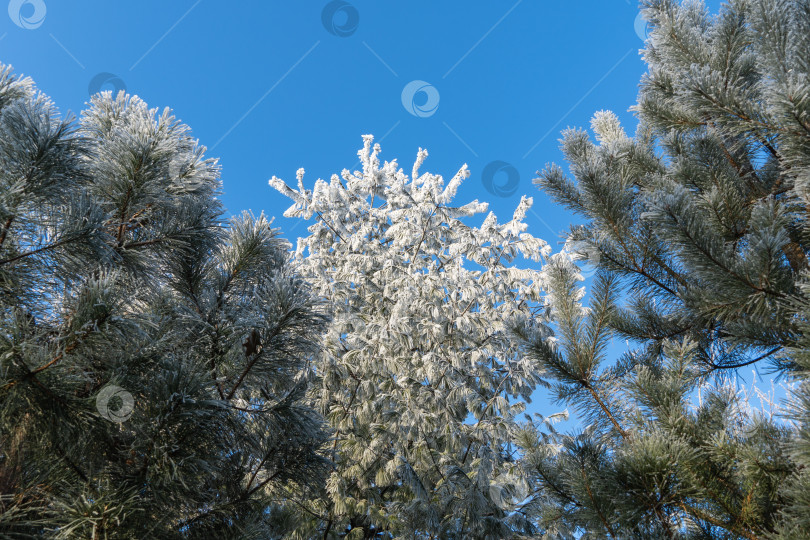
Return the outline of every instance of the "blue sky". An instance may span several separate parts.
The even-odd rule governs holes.
[[[293,183],[299,166],[307,170],[306,184],[356,165],[362,134],[373,133],[382,146],[384,159],[396,158],[407,172],[420,146],[431,153],[422,169],[450,177],[466,162],[473,173],[459,191],[456,201],[485,200],[502,220],[508,219],[522,194],[533,195],[536,204],[527,217],[530,231],[558,248],[559,235],[575,219],[536,190],[531,181],[548,162],[562,162],[557,140],[564,127],[586,127],[595,110],[612,109],[632,134],[636,123],[628,108],[633,105],[644,66],[640,56],[644,27],[637,24],[638,4],[629,0],[513,1],[410,0],[288,1],[143,0],[138,2],[84,0],[10,0],[7,18],[0,15],[0,60],[33,79],[64,111],[81,112],[92,91],[122,89],[138,95],[153,107],[170,107],[221,163],[225,205],[231,214],[246,209],[277,216],[276,223],[290,240],[306,232],[304,226],[280,216],[290,203],[266,184],[273,174]],[[532,410],[554,411],[539,403]]]
[[[432,154],[423,168],[449,177],[465,162],[473,171],[456,200],[485,199],[502,219],[509,217],[521,194],[535,195],[535,213],[527,218],[532,231],[552,242],[572,219],[562,210],[549,204],[530,181],[548,161],[561,161],[557,139],[566,126],[586,126],[594,110],[612,109],[631,127],[635,123],[627,109],[633,104],[643,67],[638,50],[644,45],[635,29],[636,4],[623,0],[552,2],[532,0],[510,1],[407,1],[298,2],[187,0],[123,2],[80,0],[13,0],[9,7],[30,29],[21,28],[10,15],[0,21],[0,60],[33,79],[65,111],[82,111],[92,90],[124,87],[154,107],[171,107],[223,166],[224,200],[230,213],[249,208],[273,215],[286,233],[296,222],[280,217],[288,203],[266,185],[272,174],[293,181],[296,168],[306,167],[308,183],[354,165],[362,134],[372,133],[381,141],[384,159],[395,158],[408,171],[420,145]],[[495,175],[492,185],[506,187],[507,197],[487,192],[481,175],[487,164],[498,160],[514,167],[511,186],[506,171]],[[431,92],[406,92],[407,110],[401,95],[411,81],[425,81],[410,87]]]

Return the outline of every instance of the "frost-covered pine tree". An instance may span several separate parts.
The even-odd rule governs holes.
[[[810,176],[810,2],[803,0],[732,0],[713,17],[699,1],[645,0],[643,12],[653,29],[643,54],[648,66],[636,108],[640,124],[634,137],[628,137],[613,113],[599,112],[592,121],[595,142],[583,131],[565,131],[562,146],[574,179],[554,165],[541,173],[537,183],[554,199],[583,217],[584,225],[570,229],[566,253],[556,255],[544,270],[557,342],[534,338],[532,352],[554,378],[558,401],[576,408],[587,427],[574,434],[558,434],[548,423],[527,429],[521,440],[526,468],[532,470],[538,495],[529,505],[538,527],[552,537],[675,538],[810,538],[808,423],[807,334],[808,219]],[[760,402],[742,395],[735,376],[755,368],[802,383],[793,412],[786,416],[752,408]],[[587,310],[581,305],[575,259],[585,257],[598,268]],[[610,338],[629,347],[621,358],[608,357]]]
[[[514,265],[517,257],[538,261],[549,252],[546,243],[525,232],[524,216],[533,201],[523,197],[510,221],[500,224],[491,212],[478,228],[467,222],[488,207],[477,201],[458,207],[451,204],[457,189],[468,173],[465,165],[445,186],[442,176],[418,172],[428,153],[420,149],[410,177],[393,161],[380,164],[379,149],[368,135],[359,154],[363,170],[332,176],[330,183],[319,179],[310,191],[303,186],[303,170],[299,170],[297,190],[274,177],[269,184],[295,201],[284,216],[312,219],[307,238],[299,238],[295,255],[315,291],[331,301],[333,318],[323,351],[316,364],[320,384],[312,398],[335,432],[328,449],[336,465],[323,499],[302,503],[302,516],[314,516],[298,533],[305,537],[353,537],[500,538],[528,527],[523,515],[509,507],[522,485],[513,438],[517,426],[515,418],[539,381],[540,367],[519,350],[516,337],[531,328],[540,333],[543,315],[535,312],[543,290],[539,271]]]
[[[0,538],[132,538],[266,538],[283,536],[288,515],[276,502],[324,482],[327,462],[318,451],[325,439],[321,417],[301,403],[311,371],[309,364],[328,318],[289,264],[289,244],[279,239],[266,218],[243,214],[223,223],[218,167],[168,110],[159,113],[131,95],[96,94],[78,123],[61,117],[48,98],[4,66],[0,72]]]

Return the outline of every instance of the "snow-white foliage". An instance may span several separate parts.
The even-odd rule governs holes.
[[[533,199],[522,198],[511,220],[502,224],[490,212],[479,227],[469,226],[466,219],[486,211],[487,204],[476,201],[457,207],[450,204],[461,182],[470,175],[465,164],[445,186],[442,176],[418,172],[428,153],[420,148],[410,178],[394,161],[379,163],[379,145],[372,145],[373,136],[364,136],[364,148],[358,152],[363,170],[333,175],[329,183],[319,179],[312,190],[304,188],[303,169],[298,170],[296,190],[274,176],[268,183],[295,202],[283,215],[314,220],[307,237],[298,239],[296,257],[316,292],[332,301],[335,318],[326,339],[326,352],[316,366],[322,382],[318,403],[335,431],[336,470],[328,484],[335,519],[366,516],[371,523],[405,531],[432,531],[455,536],[494,526],[502,528],[511,517],[489,499],[491,481],[514,466],[511,443],[515,420],[543,374],[518,348],[515,333],[548,333],[542,313],[543,277],[538,270],[512,265],[518,256],[537,262],[549,255],[548,243],[525,232],[524,217]]]

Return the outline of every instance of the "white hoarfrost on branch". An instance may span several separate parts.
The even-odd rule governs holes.
[[[326,351],[316,365],[321,384],[316,400],[336,433],[332,452],[337,467],[328,485],[331,500],[330,521],[364,516],[378,525],[437,530],[461,524],[471,535],[484,520],[503,522],[519,519],[490,498],[490,483],[517,465],[512,439],[516,426],[515,416],[521,412],[543,373],[522,353],[515,336],[529,332],[550,335],[543,314],[544,279],[539,270],[513,266],[517,256],[537,262],[549,257],[549,244],[528,234],[522,221],[533,200],[523,197],[510,221],[501,225],[491,212],[477,229],[464,221],[487,210],[487,204],[476,201],[457,207],[450,204],[461,182],[470,175],[465,164],[445,186],[442,176],[418,172],[428,153],[420,148],[410,179],[394,161],[379,163],[380,148],[367,135],[359,154],[363,170],[333,175],[329,183],[319,179],[311,191],[304,188],[303,169],[298,170],[296,191],[274,176],[268,184],[295,202],[283,215],[312,219],[308,237],[298,239],[296,253],[302,271],[319,294],[331,301],[335,319],[326,338]]]

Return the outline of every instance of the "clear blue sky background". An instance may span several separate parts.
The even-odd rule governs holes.
[[[575,218],[550,202],[530,183],[537,170],[562,159],[558,146],[559,132],[567,126],[586,127],[595,110],[612,109],[632,134],[636,123],[628,108],[634,104],[639,80],[645,69],[639,53],[645,28],[637,23],[638,5],[630,0],[515,1],[413,0],[287,1],[145,0],[134,2],[99,0],[11,0],[8,17],[0,15],[0,61],[33,78],[40,89],[51,96],[63,112],[81,112],[92,91],[125,88],[154,107],[171,107],[223,166],[224,202],[231,214],[245,209],[272,214],[288,239],[305,234],[305,226],[280,216],[291,203],[267,186],[272,174],[294,183],[296,168],[307,169],[306,184],[356,165],[362,134],[373,133],[382,146],[384,159],[396,158],[407,172],[420,145],[431,153],[423,169],[450,177],[465,162],[473,173],[460,190],[456,201],[483,200],[504,220],[510,217],[522,193],[534,196],[535,206],[526,218],[531,232],[558,248],[559,236]],[[492,177],[495,194],[487,190],[482,172],[494,160],[514,166],[511,182],[505,171]],[[412,81],[424,91],[402,95]],[[532,410],[554,411],[542,400]]]

